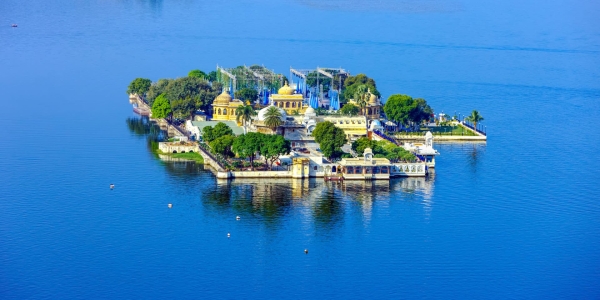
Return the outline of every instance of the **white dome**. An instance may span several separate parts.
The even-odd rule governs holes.
[[[316,113],[314,109],[313,108],[309,106],[306,110],[305,113],[305,115],[314,114]]]
[[[260,121],[264,121],[265,119],[265,115],[267,111],[270,107],[275,107],[280,111],[281,115],[281,120],[285,122],[287,117],[287,116],[286,112],[282,109],[275,106],[271,104],[271,105],[268,106],[263,108],[264,109],[259,110],[257,117],[258,120]]]
[[[370,125],[370,129],[372,130],[382,128],[381,122],[378,120],[373,120]]]

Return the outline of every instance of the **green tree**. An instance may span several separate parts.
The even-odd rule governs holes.
[[[321,151],[326,157],[331,158],[338,155],[342,153],[341,148],[347,141],[346,135],[343,130],[337,127],[332,123],[328,121],[318,123],[313,132],[312,135],[317,143],[319,143]]]
[[[265,117],[264,122],[265,126],[266,126],[275,132],[278,127],[283,124],[282,115],[278,108],[274,106],[270,106],[267,110],[264,116]]]
[[[193,77],[207,80],[208,75],[202,71],[198,69],[194,69],[196,70],[192,70],[188,73],[188,77]]]
[[[232,147],[233,152],[237,154],[240,157],[244,157],[250,159],[251,170],[254,170],[254,162],[255,154],[260,151],[260,148],[263,140],[262,137],[265,134],[250,132],[237,137],[235,140]]]
[[[346,104],[340,109],[340,113],[344,115],[353,116],[354,116],[358,115],[359,111],[359,107],[356,106],[356,105],[349,103],[347,104]]]
[[[344,101],[354,98],[357,90],[361,85],[365,85],[368,91],[369,90],[378,97],[382,96],[377,89],[375,81],[371,78],[368,77],[364,74],[359,74],[357,75],[348,77],[344,82],[344,89],[341,95]]]
[[[242,121],[244,126],[245,127],[247,123],[251,120],[252,116],[256,115],[256,113],[251,105],[241,105],[236,108],[235,112],[236,116],[236,120],[239,122]]]
[[[170,80],[168,84],[165,88],[165,94],[170,101],[179,100],[183,100],[190,103],[180,106],[190,109],[189,114],[181,112],[182,115],[194,116],[192,115],[197,109],[201,109],[207,111],[211,106],[213,100],[221,91],[216,89],[217,86],[209,84],[206,80],[194,77],[182,77],[174,80]]]
[[[207,126],[202,129],[202,134],[203,140],[209,143],[221,137],[228,135],[234,135],[232,129],[224,123],[222,122],[218,122],[214,127],[210,126]]]
[[[360,108],[362,115],[365,115],[365,107],[367,106],[370,95],[368,86],[363,84],[358,86],[357,87],[354,94],[354,99]]]
[[[218,153],[226,157],[231,157],[234,155],[232,151],[232,147],[234,142],[236,138],[234,136],[230,135],[226,135],[215,139],[210,142],[209,144],[212,150],[216,153]]]
[[[371,148],[372,146],[372,141],[366,137],[361,137],[352,143],[351,148],[360,156],[362,156],[366,148]]]
[[[213,71],[209,72],[207,80],[212,83],[212,82],[216,82],[217,80],[217,73],[216,71]]]
[[[484,119],[479,113],[477,110],[473,110],[471,114],[464,119],[466,120],[473,123],[475,128],[477,128],[477,123],[478,123],[484,120]]]
[[[396,94],[389,97],[384,106],[384,111],[388,119],[392,120],[403,125],[407,125],[411,122],[419,123],[425,118],[426,114],[424,111],[427,107],[422,106],[427,104],[423,101],[418,101],[407,95]]]
[[[156,99],[153,104],[151,109],[152,113],[152,117],[158,119],[165,118],[169,117],[172,111],[171,108],[170,103],[163,93],[156,98]]]
[[[127,90],[127,94],[137,94],[142,97],[146,96],[145,95],[149,90],[152,84],[151,80],[150,79],[142,78],[135,78],[129,85]]]
[[[272,166],[275,160],[276,160],[282,155],[289,153],[291,149],[290,142],[280,135],[263,135],[261,144],[260,148],[260,152],[263,156],[267,165],[268,165],[270,170],[272,170]]]
[[[235,91],[234,96],[235,94],[235,98],[245,101],[249,101],[253,102],[257,99],[258,95],[258,93],[255,89],[249,88],[242,88],[242,89]]]
[[[190,117],[195,109],[195,102],[190,99],[189,97],[185,99],[177,99],[171,100],[171,106],[173,113],[173,117],[177,118],[178,119],[186,119]]]
[[[210,144],[213,140],[215,140],[213,132],[213,127],[211,126],[204,126],[202,130],[202,137],[204,141]]]
[[[222,122],[218,122],[213,129],[213,135],[214,139],[220,138],[220,137],[228,135],[233,135],[233,131],[229,126]]]
[[[151,85],[146,95],[146,100],[148,104],[152,106],[154,101],[157,97],[165,92],[168,85],[172,80],[170,79],[159,79],[157,82]]]

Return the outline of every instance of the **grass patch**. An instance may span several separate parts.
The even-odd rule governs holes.
[[[203,157],[198,153],[194,152],[178,153],[163,153],[159,151],[159,153],[163,155],[167,155],[174,158],[179,158],[194,161],[197,163],[204,163]]]
[[[445,126],[433,127],[421,128],[421,131],[424,132],[430,131],[435,135],[442,135],[465,136],[477,136],[475,133],[468,129],[462,126],[458,125],[456,126]]]

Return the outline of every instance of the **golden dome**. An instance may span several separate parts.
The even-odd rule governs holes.
[[[229,93],[228,91],[224,90],[223,91],[220,95],[217,96],[213,102],[214,105],[228,105],[230,101],[231,103],[232,98]]]
[[[369,104],[377,104],[377,98],[375,94],[371,94],[369,101]]]
[[[278,94],[281,95],[293,95],[294,90],[290,87],[288,85],[286,81],[285,85],[278,90]]]
[[[369,104],[377,104],[377,97],[376,95],[371,93],[369,87],[368,91],[369,95],[370,93]]]

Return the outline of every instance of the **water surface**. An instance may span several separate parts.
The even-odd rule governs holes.
[[[380,1],[371,5],[358,1],[233,1],[229,2],[181,1],[7,1],[0,2],[0,138],[0,299],[135,298],[527,298],[600,299],[600,210],[596,153],[600,132],[595,124],[600,117],[600,7],[595,1]],[[184,76],[191,69],[213,70],[216,65],[262,64],[286,75],[288,68],[341,67],[374,77],[384,98],[397,92],[424,98],[439,112],[464,114],[476,108],[484,115],[490,141],[483,144],[442,144],[435,175],[427,179],[402,179],[376,183],[353,182],[341,186],[316,180],[241,180],[221,182],[195,163],[162,162],[149,152],[145,135],[130,130],[125,120],[133,116],[124,90],[133,77],[159,78]]]

